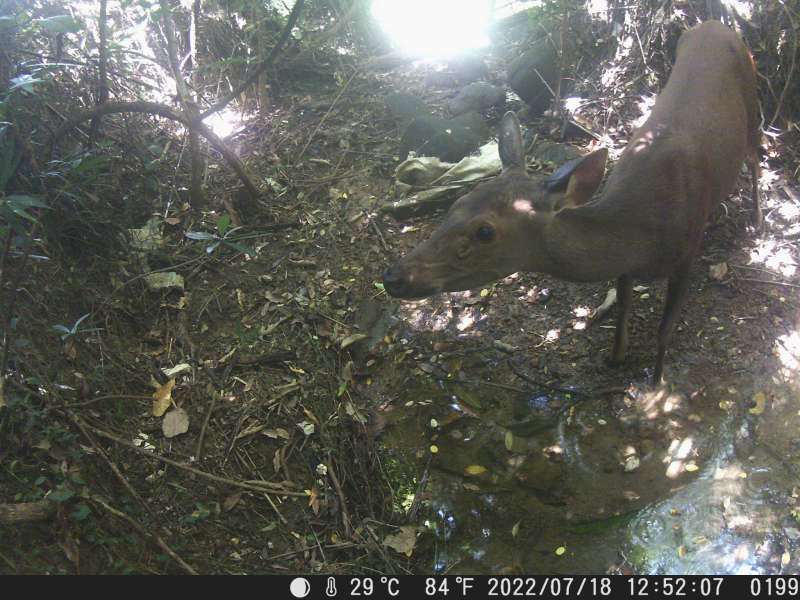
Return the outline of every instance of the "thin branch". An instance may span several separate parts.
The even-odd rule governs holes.
[[[221,110],[232,101],[237,98],[257,80],[271,65],[277,57],[286,42],[300,15],[305,0],[296,0],[295,4],[285,26],[282,31],[278,40],[260,66],[241,84],[225,98],[216,104],[202,112],[199,118],[201,121],[212,114]]]
[[[213,149],[220,153],[243,183],[253,201],[257,200],[262,194],[254,185],[247,174],[243,163],[231,152],[223,141],[206,126],[198,121],[192,122],[188,116],[166,105],[150,102],[141,101],[139,102],[115,102],[78,112],[76,115],[66,120],[56,133],[54,142],[85,120],[108,114],[133,112],[157,115],[180,123],[188,129],[194,128],[205,138],[209,141]]]

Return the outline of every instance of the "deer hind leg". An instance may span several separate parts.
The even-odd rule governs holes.
[[[752,147],[747,149],[745,160],[750,174],[752,186],[752,212],[751,217],[754,228],[758,231],[762,230],[763,222],[763,216],[760,204],[758,184],[759,186],[759,175],[760,171],[758,151],[756,147]]]
[[[657,353],[655,369],[651,379],[651,385],[661,385],[666,353],[678,315],[687,291],[690,273],[691,261],[687,261],[677,267],[673,274],[669,277],[664,312],[659,326],[657,340]]]
[[[629,317],[632,301],[632,296],[633,278],[627,275],[621,275],[617,281],[617,323],[615,335],[615,340],[610,363],[614,365],[620,364],[627,354],[628,346],[628,325]]]

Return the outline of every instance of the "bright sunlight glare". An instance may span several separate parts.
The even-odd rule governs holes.
[[[373,14],[387,33],[404,51],[416,55],[433,56],[454,55],[469,49],[483,47],[489,43],[485,30],[490,18],[489,0],[406,0],[402,2],[395,0],[375,0],[372,7]]]
[[[205,119],[205,123],[216,135],[224,139],[233,133],[237,128],[241,121],[240,115],[234,110],[227,109],[220,112],[214,113]]]

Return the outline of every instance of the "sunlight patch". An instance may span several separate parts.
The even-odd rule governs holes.
[[[373,14],[387,34],[404,50],[415,55],[436,56],[450,56],[463,51],[488,45],[489,41],[485,31],[490,18],[489,2],[485,0],[407,0],[401,3],[394,0],[375,0],[372,7]]]
[[[585,8],[590,15],[595,18],[606,17],[609,10],[609,4],[608,0],[589,0],[586,4]]]
[[[571,113],[577,111],[581,107],[584,102],[583,98],[577,97],[571,97],[564,100],[564,105],[567,110]]]
[[[759,263],[770,269],[779,273],[785,277],[791,277],[797,272],[797,265],[793,253],[790,248],[777,244],[775,240],[761,240],[757,247],[752,250],[750,254],[750,264]]]
[[[683,440],[673,440],[669,450],[668,455],[665,460],[669,461],[666,473],[667,478],[675,479],[687,469],[687,459],[692,452],[693,446],[693,437],[688,437]]]
[[[587,319],[592,315],[593,311],[587,307],[578,307],[573,310],[573,314],[580,320],[573,322],[572,326],[573,330],[579,331],[585,329],[587,325]]]
[[[643,97],[637,105],[642,115],[632,123],[634,128],[640,128],[646,121],[649,118],[652,108],[655,104],[657,97],[656,95]]]
[[[800,367],[800,332],[796,331],[790,334],[777,337],[775,348],[775,354],[780,361],[782,366],[781,373],[787,379],[792,379],[796,378]]]
[[[217,136],[224,139],[231,135],[238,128],[241,121],[241,115],[240,111],[233,110],[229,108],[227,109],[213,113],[203,120],[204,124],[210,128]]]
[[[474,313],[471,311],[463,311],[459,316],[458,321],[456,326],[459,331],[464,331],[470,328],[474,325],[475,321],[472,315]]]

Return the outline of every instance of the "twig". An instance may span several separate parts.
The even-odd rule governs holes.
[[[798,48],[797,29],[791,16],[791,12],[781,3],[779,3],[780,6],[784,6],[792,26],[791,29],[793,31],[794,41],[794,45],[791,54],[791,65],[786,79],[786,83],[782,91],[775,110],[774,115],[767,129],[772,129],[772,128],[779,116],[786,96],[790,88],[794,83],[792,79],[796,64],[796,57],[798,53]]]
[[[148,457],[202,477],[243,489],[260,493],[270,493],[281,495],[300,497],[307,497],[307,493],[289,491],[281,489],[273,489],[265,490],[264,487],[274,486],[279,487],[268,482],[260,482],[261,485],[255,485],[251,483],[244,483],[234,480],[217,476],[172,460],[136,446],[132,443],[99,429],[87,424],[86,426],[98,435],[115,442]]]
[[[430,464],[433,453],[429,452],[425,470],[418,486],[417,491],[408,512],[408,521],[413,522],[418,511],[421,505],[422,499],[430,471]]]
[[[295,168],[296,168],[309,145],[330,113],[336,105],[342,94],[346,91],[353,79],[360,71],[361,67],[359,67],[353,74],[344,86],[326,113],[320,121],[313,133],[309,137],[305,145],[297,157],[295,164]]]
[[[91,499],[93,503],[114,516],[124,521],[146,538],[152,537],[137,521],[126,514],[113,508],[95,496],[92,496]],[[200,574],[184,561],[161,539],[162,538],[155,533],[156,543],[163,550],[185,570],[190,574],[195,575]]]
[[[792,288],[800,288],[800,285],[783,282],[773,281],[768,281],[751,278],[738,278],[739,281],[745,281],[759,283],[775,285]]]
[[[366,211],[365,215],[371,224],[376,233],[384,248],[387,252],[391,252],[391,251],[377,225],[371,217]]]
[[[241,84],[225,98],[216,104],[202,112],[198,119],[202,120],[225,107],[232,101],[237,98],[259,78],[269,67],[273,62],[286,42],[300,15],[305,0],[296,0],[295,4],[279,37],[275,44],[259,67]]]
[[[333,486],[339,498],[342,511],[342,519],[345,539],[351,539],[350,520],[347,508],[347,501],[333,468],[330,452],[326,454],[327,473],[331,480]]]
[[[14,571],[18,571],[18,569],[14,562],[12,561],[1,552],[0,553],[0,559],[4,562]]]
[[[276,506],[269,495],[265,493],[264,496],[275,512],[280,520],[284,524],[288,524],[287,518],[285,519]]]
[[[216,390],[212,394],[211,404],[207,411],[198,439],[195,455],[196,461],[201,461],[205,436],[211,417],[214,411],[218,394]]]

